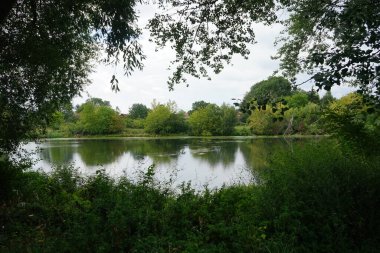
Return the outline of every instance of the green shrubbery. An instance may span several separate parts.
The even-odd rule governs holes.
[[[366,158],[341,149],[334,141],[296,148],[293,153],[275,154],[268,169],[261,171],[261,185],[235,186],[212,191],[206,189],[201,193],[196,192],[184,183],[176,193],[166,185],[157,183],[153,177],[155,169],[151,168],[135,184],[126,178],[114,180],[101,171],[86,180],[71,168],[59,168],[49,175],[36,172],[18,173],[10,177],[13,181],[6,188],[9,194],[3,195],[0,212],[0,252],[7,252],[376,252],[380,245],[380,199],[380,166],[378,157]],[[11,163],[2,163],[1,170],[12,165]]]
[[[205,136],[226,135],[230,135],[233,133],[234,127],[237,121],[236,111],[235,111],[234,107],[224,104],[220,107],[215,104],[209,104],[192,112],[190,116],[188,121],[191,131],[192,135]]]
[[[178,111],[169,104],[165,105],[160,104],[155,107],[149,112],[144,124],[146,133],[155,134],[164,134],[183,133],[187,131],[187,127],[184,116],[184,112]]]

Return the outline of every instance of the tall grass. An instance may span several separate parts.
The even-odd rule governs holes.
[[[187,184],[182,185],[179,192],[160,184],[154,180],[152,167],[136,184],[126,178],[114,180],[101,171],[89,178],[83,178],[72,167],[58,168],[50,175],[38,172],[19,173],[8,187],[9,193],[5,199],[3,195],[0,211],[0,252],[376,252],[380,245],[380,216],[378,211],[380,207],[380,165],[378,159],[359,156],[342,149],[331,141],[330,145],[322,144],[308,145],[295,149],[293,153],[284,153],[274,156],[270,168],[262,173],[263,185],[236,186],[210,191],[196,192]],[[2,163],[2,169],[13,165]]]

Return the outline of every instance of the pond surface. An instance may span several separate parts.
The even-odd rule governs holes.
[[[292,149],[293,145],[299,145],[311,139],[286,139],[280,138],[276,139],[239,138],[234,138],[124,138],[102,139],[49,139],[39,143],[28,143],[25,148],[30,151],[35,150],[34,156],[37,161],[33,168],[49,172],[54,166],[67,165],[71,164],[85,175],[95,174],[98,169],[103,169],[113,177],[125,176],[135,179],[150,166],[154,164],[156,179],[163,181],[173,180],[175,186],[184,181],[191,181],[192,186],[197,189],[201,189],[205,184],[211,188],[238,183],[249,183],[255,180],[254,173],[268,167],[270,156],[279,151]]]

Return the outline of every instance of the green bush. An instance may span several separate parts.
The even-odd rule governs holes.
[[[375,252],[379,246],[380,238],[380,215],[378,211],[380,207],[380,162],[379,157],[366,158],[346,149],[339,148],[334,141],[294,148],[294,152],[278,154],[274,157],[271,169],[266,171],[262,176],[265,183],[260,190],[257,201],[258,220],[264,222],[270,235],[270,244],[290,245],[295,252]]]
[[[234,107],[230,106],[224,104],[220,107],[214,104],[209,104],[204,107],[202,107],[192,112],[188,120],[191,130],[192,134],[200,136],[225,135],[230,135],[233,133],[234,127],[237,121],[237,116]]]
[[[325,111],[322,119],[324,126],[328,132],[338,138],[342,139],[342,141],[349,144],[349,145],[357,147],[358,152],[363,151],[370,153],[380,153],[380,110],[376,106],[366,103],[365,99],[362,95],[355,93],[351,93],[338,100],[331,102]]]
[[[124,128],[123,120],[117,111],[113,110],[109,105],[99,105],[94,103],[90,101],[85,103],[81,105],[79,112],[79,119],[76,124],[77,131],[81,134],[88,134],[92,135],[101,134],[105,134],[120,133]]]
[[[145,131],[149,133],[158,134],[166,134],[181,133],[185,132],[187,128],[183,112],[177,112],[168,105],[158,105],[153,109],[149,112],[147,117],[145,120]]]
[[[378,157],[364,157],[341,148],[334,141],[296,147],[292,153],[281,153],[274,156],[268,169],[261,172],[261,185],[235,186],[212,191],[206,189],[202,192],[196,192],[185,182],[174,192],[168,185],[157,182],[154,178],[154,168],[150,167],[146,173],[142,174],[137,182],[131,182],[128,178],[112,179],[101,170],[89,178],[84,178],[73,168],[57,168],[49,175],[37,172],[21,172],[22,170],[2,170],[0,189],[8,188],[7,198],[1,198],[0,219],[0,252],[377,252],[380,246],[380,163]],[[1,168],[14,166],[9,163],[0,163]]]
[[[235,126],[233,135],[238,136],[248,136],[252,135],[251,128],[250,130],[249,126],[243,125],[238,125],[240,126]]]

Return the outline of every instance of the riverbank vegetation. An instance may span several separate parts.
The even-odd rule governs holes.
[[[112,91],[119,91],[119,82],[116,73],[123,72],[127,75],[142,68],[145,57],[139,39],[143,36],[137,3],[152,4],[151,1],[63,1],[59,0],[29,1],[4,0],[4,7],[0,11],[0,252],[365,252],[378,252],[380,247],[380,182],[380,74],[380,4],[374,0],[298,1],[236,1],[175,0],[158,2],[156,14],[146,25],[150,32],[149,40],[155,42],[158,48],[171,47],[175,55],[170,67],[172,72],[167,83],[170,89],[181,83],[189,84],[190,77],[210,77],[209,72],[219,73],[238,55],[247,58],[250,52],[250,44],[256,43],[255,24],[269,26],[281,24],[283,29],[277,40],[278,50],[274,58],[279,60],[278,74],[254,85],[244,98],[236,98],[235,109],[228,105],[216,105],[197,100],[190,112],[180,111],[174,103],[132,106],[130,112],[125,115],[106,101],[94,98],[75,108],[70,103],[90,82],[89,75],[99,62],[109,64],[114,71],[109,78]],[[261,170],[254,172],[259,183],[245,186],[240,185],[196,192],[185,184],[176,191],[166,184],[154,181],[154,167],[150,167],[136,183],[127,178],[114,179],[101,170],[87,179],[69,166],[57,168],[49,175],[31,170],[31,161],[18,151],[23,140],[44,136],[53,137],[118,134],[124,133],[157,135],[178,134],[212,135],[229,134],[265,135],[286,134],[332,134],[334,140],[272,155],[270,163]],[[321,99],[314,90],[302,91],[297,80],[298,74],[307,74],[311,83],[319,90],[349,84],[358,91],[335,100],[329,92]],[[93,152],[85,155],[92,160]]]
[[[151,107],[141,104],[133,104],[127,114],[121,113],[119,109],[113,109],[108,101],[104,101],[98,98],[90,98],[83,104],[78,106],[74,109],[72,105],[68,104],[53,114],[46,132],[43,136],[52,138],[57,137],[69,137],[99,135],[136,136],[179,135],[207,136],[252,135],[317,135],[330,134],[338,127],[332,126],[337,119],[333,115],[340,115],[340,117],[351,117],[358,116],[358,112],[354,115],[343,115],[339,105],[350,107],[365,106],[364,96],[356,93],[352,93],[338,100],[333,97],[329,91],[322,98],[314,91],[307,92],[300,89],[293,89],[289,81],[281,77],[272,77],[253,85],[250,90],[239,103],[235,102],[235,107],[227,104],[218,105],[202,101],[194,102],[191,110],[186,111],[179,109],[174,101],[163,104],[153,100]],[[366,109],[361,108],[362,117],[369,117],[365,124],[368,131],[378,131],[377,123],[379,116],[372,107],[368,106],[367,110],[373,109],[372,113],[367,113]]]
[[[367,157],[341,147],[334,141],[330,141],[296,148],[292,153],[280,152],[273,156],[269,168],[258,173],[260,184],[239,185],[213,190],[205,189],[201,192],[196,192],[185,183],[174,190],[169,184],[154,180],[154,167],[151,167],[134,182],[127,178],[113,179],[100,169],[93,177],[85,178],[71,167],[56,168],[50,175],[39,172],[21,172],[22,167],[2,161],[2,169],[7,168],[9,179],[7,185],[1,184],[4,191],[2,195],[0,246],[1,252],[58,252],[108,252],[377,252],[380,233],[379,193],[380,167],[378,156]]]

